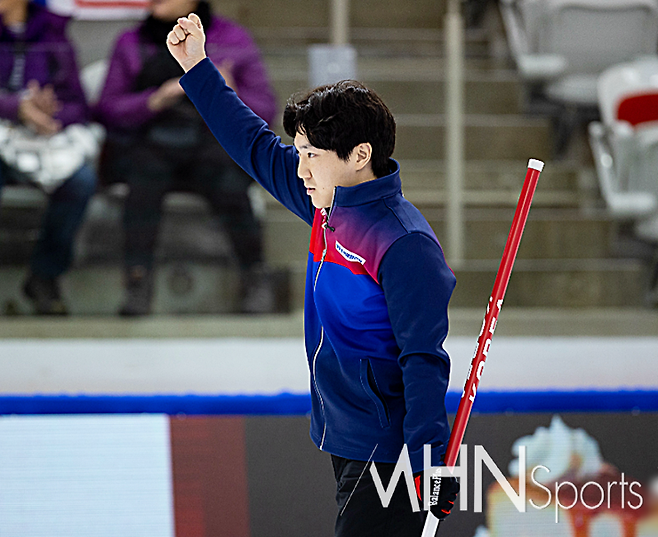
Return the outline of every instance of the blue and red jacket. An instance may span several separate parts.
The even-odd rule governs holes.
[[[336,187],[331,208],[315,210],[297,173],[299,159],[294,147],[283,144],[259,117],[249,110],[226,85],[210,60],[205,59],[183,76],[180,83],[228,154],[288,209],[312,226],[307,270],[304,319],[305,343],[311,378],[312,415],[310,436],[320,449],[350,459],[396,462],[406,442],[414,471],[423,470],[423,444],[432,444],[433,465],[439,465],[450,433],[444,403],[451,363],[442,345],[448,333],[447,307],[456,280],[446,263],[436,236],[422,214],[402,196],[398,162],[391,160],[390,175],[350,187]]]

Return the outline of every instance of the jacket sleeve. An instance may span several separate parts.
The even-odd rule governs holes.
[[[53,44],[53,56],[58,67],[54,74],[53,87],[58,99],[62,106],[54,117],[62,122],[63,127],[74,123],[86,123],[89,119],[89,111],[80,80],[75,53],[72,44],[65,38]]]
[[[18,122],[18,110],[20,102],[20,95],[14,92],[9,91],[0,87],[0,119],[10,120],[13,122]],[[0,76],[3,80],[7,80],[10,75],[10,71],[12,64],[9,60],[13,53],[13,44],[5,42],[0,42]],[[4,30],[0,25],[0,35]]]
[[[246,30],[232,26],[232,30],[235,34],[231,45],[225,45],[208,42],[206,46],[208,56],[217,64],[214,59],[214,51],[218,58],[227,55],[234,61],[233,72],[238,96],[247,106],[267,123],[271,125],[275,118],[276,110],[276,101],[275,94],[268,78],[266,69],[257,47]]]
[[[61,108],[53,115],[65,126],[75,123],[85,123],[89,118],[89,112],[80,80],[75,51],[66,34],[68,18],[56,15],[35,3],[29,3],[28,8],[28,18],[26,22],[26,33],[24,62],[24,78],[21,82],[24,89],[30,80],[35,79],[42,85],[51,84]],[[21,93],[0,90],[0,117],[17,122]],[[2,65],[3,76],[8,77],[16,50],[13,41],[4,41],[0,46],[0,57],[3,58]],[[5,29],[0,25],[0,34]]]
[[[138,128],[154,117],[156,113],[150,111],[147,104],[149,97],[157,90],[153,88],[138,92],[132,90],[136,75],[131,66],[131,49],[137,46],[128,42],[126,34],[118,40],[113,52],[105,83],[98,103],[95,108],[95,112],[100,121],[109,127],[124,130],[130,130]]]
[[[17,94],[4,91],[0,89],[0,119],[7,119],[17,123],[18,119],[18,112],[20,101],[20,96]]]
[[[62,34],[51,38],[50,40],[35,46],[45,46],[49,47],[48,60],[51,64],[49,81],[62,108],[52,117],[61,121],[64,127],[76,123],[86,123],[89,119],[89,110],[82,86],[74,49],[69,40]]]
[[[61,105],[61,109],[53,116],[65,126],[75,123],[86,123],[90,117],[85,97],[80,81],[74,50],[68,41],[51,42],[47,44],[49,48],[49,59],[55,67],[52,78],[46,81],[52,85],[58,101]],[[7,119],[18,123],[18,112],[20,104],[20,93],[11,93],[0,90],[0,118]]]
[[[379,268],[379,280],[384,293],[395,338],[400,351],[398,361],[402,370],[406,413],[404,420],[404,434],[414,473],[423,470],[423,444],[432,444],[432,466],[439,466],[446,449],[450,431],[445,406],[445,399],[450,371],[450,358],[442,346],[448,334],[448,303],[456,283],[454,275],[446,263],[440,246],[436,241],[422,233],[414,232],[401,237],[392,245],[384,256]]]
[[[294,147],[283,144],[280,138],[270,131],[266,123],[241,101],[233,90],[226,85],[223,78],[210,59],[206,58],[185,74],[181,79],[181,85],[217,139],[231,157],[251,176],[288,209],[310,225],[313,221],[314,209],[301,181],[297,176],[298,156]]]

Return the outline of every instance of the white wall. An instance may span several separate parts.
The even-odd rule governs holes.
[[[276,394],[281,392],[308,393],[309,378],[302,338],[263,338],[227,339],[181,339],[167,340],[145,339],[76,339],[62,340],[20,339],[0,340],[0,394]],[[648,389],[658,387],[658,337],[501,337],[494,339],[481,384],[481,390],[525,389],[632,388]],[[471,337],[449,337],[446,346],[453,362],[450,390],[461,391],[476,343]]]

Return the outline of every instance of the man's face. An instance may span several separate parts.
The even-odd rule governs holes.
[[[297,132],[294,141],[294,145],[298,152],[299,156],[298,176],[302,179],[313,204],[317,208],[326,208],[332,205],[334,189],[337,186],[353,186],[356,182],[355,170],[349,158],[347,162],[339,158],[336,152],[316,148],[310,144],[305,134]]]

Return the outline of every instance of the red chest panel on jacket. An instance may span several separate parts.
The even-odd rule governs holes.
[[[330,229],[326,229],[327,250],[324,261],[337,264],[343,266],[349,270],[354,274],[363,275],[369,275],[363,264],[358,258],[361,256],[348,250],[345,246],[336,244],[338,234]],[[319,208],[315,213],[311,236],[309,251],[313,254],[313,259],[314,263],[318,263],[322,260],[322,256],[325,246],[325,233],[326,213]]]

